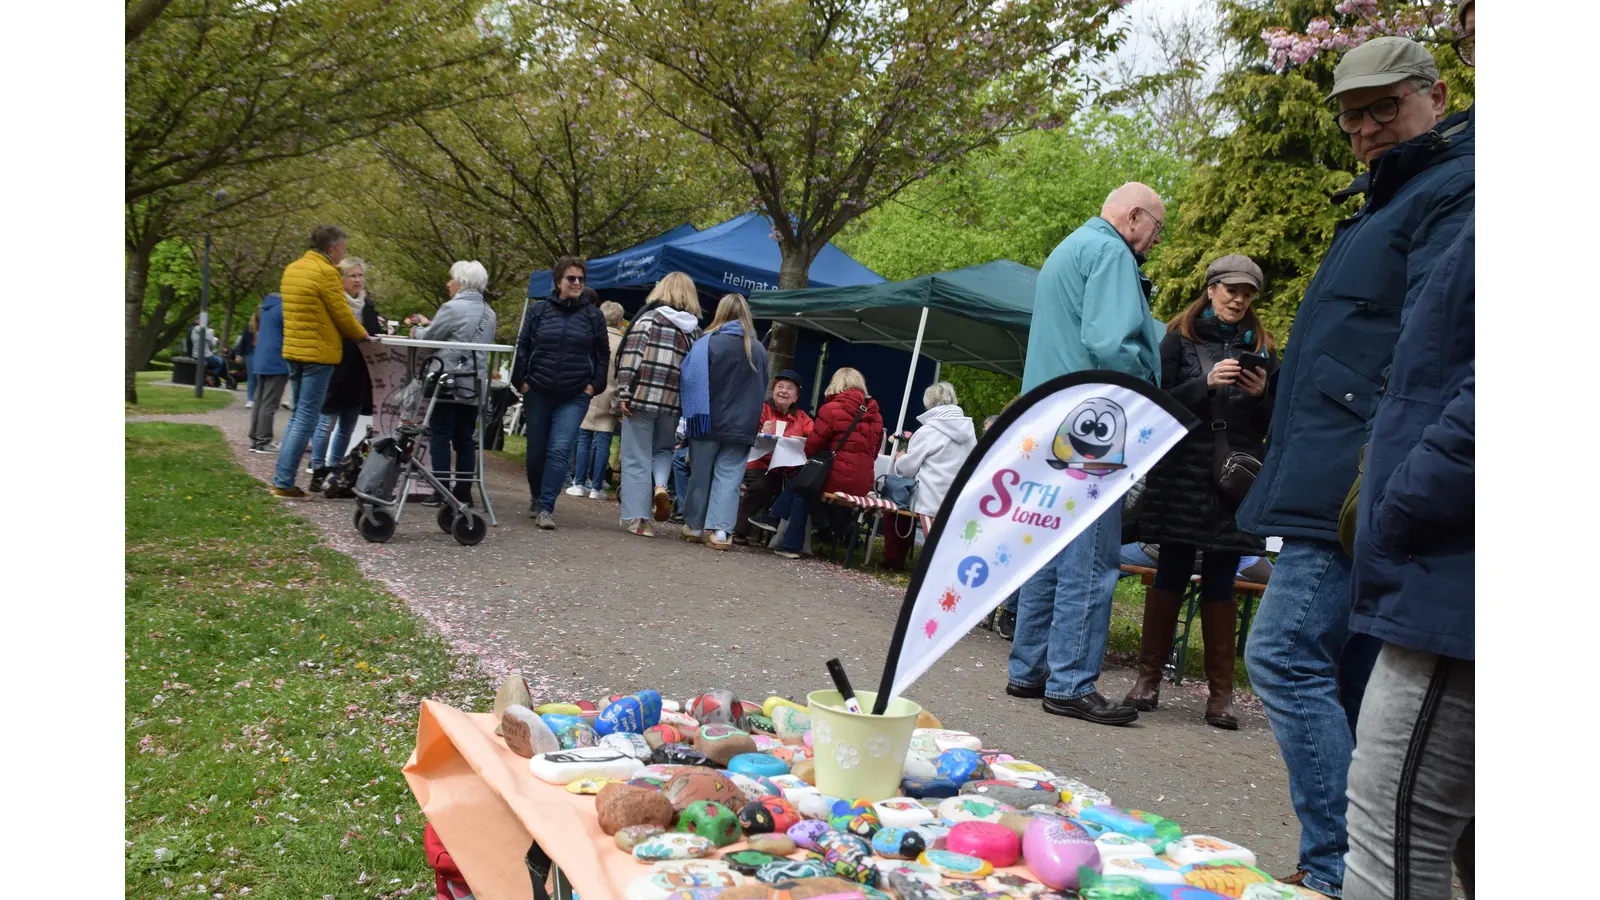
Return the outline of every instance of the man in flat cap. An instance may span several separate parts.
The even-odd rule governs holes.
[[[1391,362],[1404,311],[1417,295],[1435,262],[1458,235],[1474,206],[1473,120],[1470,110],[1446,118],[1448,91],[1428,50],[1410,39],[1383,36],[1348,51],[1335,69],[1331,123],[1348,136],[1356,157],[1367,169],[1333,200],[1365,194],[1363,205],[1337,226],[1333,239],[1298,309],[1288,349],[1274,385],[1275,406],[1263,468],[1236,517],[1242,532],[1284,538],[1283,550],[1254,622],[1245,661],[1286,763],[1292,799],[1302,830],[1297,871],[1285,880],[1329,896],[1341,897],[1346,849],[1346,789],[1361,699],[1381,642],[1351,629],[1351,559],[1338,543],[1338,521]]]

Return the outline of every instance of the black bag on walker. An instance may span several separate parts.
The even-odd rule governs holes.
[[[383,437],[373,442],[356,480],[354,490],[357,495],[370,501],[386,505],[396,502],[395,493],[402,467],[402,453],[398,444],[393,437]]]

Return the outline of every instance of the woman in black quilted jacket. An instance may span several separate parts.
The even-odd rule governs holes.
[[[1160,677],[1174,638],[1185,589],[1201,555],[1200,613],[1209,696],[1205,714],[1206,723],[1229,730],[1238,728],[1231,704],[1235,646],[1235,610],[1233,584],[1241,556],[1261,554],[1264,542],[1237,530],[1234,506],[1218,494],[1214,466],[1218,435],[1225,435],[1228,452],[1243,451],[1260,459],[1272,410],[1267,378],[1277,366],[1271,335],[1262,328],[1251,306],[1264,280],[1260,268],[1246,256],[1235,254],[1216,259],[1207,269],[1205,292],[1171,322],[1161,346],[1161,387],[1203,422],[1148,473],[1140,522],[1140,540],[1161,545],[1156,574],[1146,594],[1138,678],[1124,701],[1146,712],[1158,705]],[[1245,353],[1266,357],[1266,368],[1243,368],[1238,359]]]

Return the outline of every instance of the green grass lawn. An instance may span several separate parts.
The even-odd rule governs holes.
[[[314,531],[235,465],[218,431],[208,426],[166,423],[126,424],[126,587],[125,894],[129,897],[170,897],[184,894],[281,898],[378,897],[417,885],[415,896],[430,895],[433,886],[421,847],[423,820],[400,772],[414,742],[419,699],[431,696],[468,708],[484,705],[489,697],[401,601],[366,580],[351,559],[318,545]]]
[[[153,415],[200,414],[221,409],[231,404],[236,394],[242,396],[244,391],[231,392],[221,389],[207,388],[201,398],[194,398],[192,385],[171,385],[171,373],[163,371],[148,371],[135,374],[139,400],[137,405],[125,403],[125,416]]]

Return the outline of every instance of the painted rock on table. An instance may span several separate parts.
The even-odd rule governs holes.
[[[1014,807],[968,795],[947,798],[939,804],[938,812],[941,817],[955,822],[978,821],[997,823],[1005,813],[1014,811]]]
[[[902,778],[913,778],[925,780],[940,778],[937,769],[937,754],[930,756],[913,750],[908,752],[903,763]]]
[[[768,754],[753,752],[745,752],[737,755],[729,760],[726,767],[731,772],[754,777],[770,777],[789,773],[789,766],[782,761]]]
[[[630,733],[641,734],[645,729],[642,705],[636,697],[622,697],[609,704],[599,714],[594,723],[594,728],[599,735],[603,736],[615,733]]]
[[[725,852],[719,859],[727,864],[736,871],[746,875],[754,875],[761,866],[770,863],[780,861],[782,857],[766,852],[748,849]]]
[[[697,834],[707,838],[720,847],[739,841],[743,835],[736,814],[723,804],[713,801],[696,801],[679,811],[676,831]]]
[[[1146,843],[1116,832],[1108,832],[1094,837],[1095,843],[1103,862],[1114,858],[1137,858],[1155,855],[1153,849]]]
[[[644,731],[643,737],[653,749],[669,743],[685,743],[689,741],[677,726],[661,724]]]
[[[1271,876],[1253,865],[1228,861],[1214,861],[1184,865],[1180,869],[1185,882],[1189,885],[1232,897],[1240,896],[1248,885],[1258,883],[1265,883],[1273,881]]]
[[[1255,854],[1247,848],[1227,840],[1206,835],[1188,835],[1173,843],[1167,848],[1166,853],[1176,864],[1183,865],[1215,861],[1230,861],[1253,865],[1257,862]]]
[[[1083,810],[1098,805],[1112,806],[1111,798],[1103,792],[1077,781],[1067,780],[1059,783],[1060,791],[1059,798],[1074,816],[1080,816]]]
[[[548,715],[553,714],[577,717],[583,710],[577,705],[573,703],[558,702],[542,704],[534,708],[535,712],[541,715]]]
[[[843,830],[847,833],[869,840],[882,827],[875,814],[869,812],[851,816],[845,823]]]
[[[563,785],[583,778],[606,778],[625,780],[634,776],[643,766],[639,761],[610,749],[595,747],[589,747],[538,754],[528,761],[530,773],[548,783]]]
[[[1184,877],[1179,870],[1165,861],[1152,856],[1134,857],[1128,855],[1110,858],[1101,857],[1100,872],[1106,876],[1123,876],[1136,878],[1149,884],[1185,884]]]
[[[617,779],[603,778],[583,778],[566,784],[565,789],[570,793],[581,795],[596,795],[606,786],[612,784],[626,784],[626,782]]]
[[[809,796],[822,796],[819,790],[802,782],[799,787],[786,786],[782,788],[782,796],[793,804],[799,809],[802,799]]]
[[[1293,886],[1274,882],[1252,884],[1246,887],[1238,900],[1301,900],[1312,895],[1300,893],[1299,889]]]
[[[675,811],[671,804],[662,793],[621,784],[610,784],[602,788],[596,797],[596,813],[600,829],[607,834],[614,834],[633,826],[657,826],[663,829],[671,824]]]
[[[788,747],[773,735],[756,732],[751,732],[750,735],[755,745],[756,752],[772,752],[780,748]]]
[[[652,755],[653,749],[641,735],[632,733],[615,732],[601,737],[597,746],[604,747],[620,752],[642,761],[647,759]]]
[[[928,848],[925,838],[917,831],[903,827],[886,826],[882,828],[872,836],[871,841],[874,852],[881,856],[897,859],[915,859]]]
[[[817,838],[817,844],[819,851],[825,854],[829,848],[837,846],[845,846],[852,847],[864,854],[870,856],[872,852],[870,844],[867,840],[845,832],[831,830]]]
[[[801,745],[785,745],[764,751],[783,762],[790,768],[797,762],[811,758],[811,749]]]
[[[793,706],[779,706],[773,710],[772,719],[775,732],[780,739],[787,743],[800,743],[805,732],[811,729],[812,721],[808,712]]]
[[[859,884],[876,885],[878,877],[878,870],[872,863],[871,851],[864,852],[858,847],[843,842],[831,844],[824,852],[824,861],[834,875]]]
[[[1095,805],[1084,810],[1078,818],[1101,824],[1112,830],[1129,836],[1149,844],[1158,855],[1165,852],[1168,845],[1182,838],[1181,828],[1170,820],[1155,814],[1139,810],[1124,810],[1108,805]]]
[[[797,799],[792,800],[797,810],[803,818],[827,820],[833,818],[835,805],[840,802],[838,798],[819,792],[803,794]]]
[[[931,739],[938,754],[950,749],[967,749],[976,751],[982,747],[982,741],[974,735],[964,732],[945,729],[922,729],[915,733],[920,733]]]
[[[797,846],[793,840],[784,833],[752,834],[747,833],[746,842],[749,849],[760,851],[784,858],[797,850]]]
[[[928,798],[939,799],[954,797],[958,794],[960,785],[942,777],[928,779],[905,777],[902,782],[901,788],[905,795],[918,799],[924,799]]]
[[[873,810],[884,827],[910,827],[935,819],[935,813],[910,797],[894,797],[873,802]]]
[[[668,781],[682,772],[692,770],[696,767],[691,766],[662,764],[649,764],[638,774],[642,777],[658,778],[664,781]]]
[[[998,872],[987,877],[983,881],[983,885],[986,890],[992,892],[1005,892],[1015,896],[1034,896],[1046,893],[1050,889],[1045,885],[1035,880],[1016,874]]]
[[[722,892],[749,882],[747,878],[726,866],[712,865],[719,861],[703,859],[659,862],[651,873],[638,876],[628,884],[622,900],[712,900],[721,896]],[[703,864],[704,868],[686,868],[693,864]],[[661,866],[677,866],[685,868],[662,869]]]
[[[981,878],[993,873],[993,865],[987,861],[979,858],[945,850],[928,850],[919,856],[918,862],[936,869],[948,877],[957,878]]]
[[[498,687],[492,713],[498,723],[502,719],[507,709],[514,705],[529,708],[534,706],[529,687],[525,679],[519,674],[513,674],[504,679]],[[494,733],[498,735],[503,733],[498,724]]]
[[[757,870],[755,876],[757,880],[768,884],[812,878],[820,878],[829,874],[829,869],[823,862],[815,860],[783,860],[764,865]]]
[[[808,784],[815,787],[816,783],[815,762],[811,759],[804,759],[793,764],[790,769],[790,773],[800,778]]]
[[[719,770],[736,784],[747,800],[753,800],[765,797],[781,797],[782,791],[767,778],[758,776],[754,777],[725,770]]]
[[[953,827],[946,840],[946,850],[984,859],[999,869],[1014,865],[1021,853],[1021,842],[1015,833],[999,824],[987,822],[960,822]]]
[[[1022,809],[1037,804],[1053,803],[1058,796],[1056,791],[1052,790],[996,780],[984,780],[964,783],[960,790],[960,795],[975,795]]]
[[[653,689],[646,689],[635,692],[632,696],[639,701],[641,708],[643,730],[659,724],[663,710],[663,701],[659,692]]]
[[[1068,821],[1056,818],[1040,817],[1029,825],[1022,842],[1023,856],[1029,868],[1040,881],[1055,889],[1076,889],[1079,884],[1079,867],[1087,867],[1098,872],[1100,865],[1100,858],[1092,838],[1081,828]]]
[[[648,838],[636,844],[633,850],[633,855],[636,860],[643,862],[653,862],[676,859],[693,859],[706,856],[713,852],[716,846],[710,839],[695,834],[675,832],[670,832]]]
[[[815,819],[805,819],[788,828],[785,833],[794,843],[797,847],[808,850],[820,850],[818,839],[832,830],[826,821]]]
[[[802,711],[806,711],[806,707],[802,704],[796,702],[783,697],[774,695],[768,697],[763,701],[761,710],[762,714],[770,718],[773,717],[775,709],[780,706],[786,705],[798,709]]]
[[[675,809],[681,812],[693,803],[701,801],[716,802],[735,812],[743,808],[745,801],[744,795],[730,779],[711,769],[690,769],[674,776],[662,793]]]
[[[624,852],[630,854],[636,844],[647,838],[665,833],[665,828],[660,825],[632,825],[617,830],[613,837],[615,845]]]
[[[531,758],[537,754],[559,750],[561,746],[557,736],[541,718],[525,705],[512,704],[501,715],[497,733],[504,735],[508,748],[523,758]]]
[[[678,711],[670,711],[664,708],[661,714],[661,720],[659,724],[668,724],[680,728],[698,728],[699,724],[696,719],[684,712]]]
[[[739,820],[747,834],[757,834],[784,833],[801,821],[799,813],[791,803],[781,797],[772,797],[768,796],[748,801],[739,814]]]
[[[714,690],[695,698],[689,706],[688,712],[700,725],[713,724],[733,725],[738,715],[737,707],[738,701],[736,697],[730,690]]]
[[[694,743],[694,747],[711,759],[720,767],[726,768],[730,760],[740,755],[755,752],[755,742],[748,733],[726,725],[713,724],[704,726]]]
[[[1038,782],[1054,782],[1058,777],[1052,772],[1031,762],[1015,759],[992,763],[991,768],[996,779],[1017,782],[1029,781]]]
[[[905,865],[887,869],[880,866],[880,882],[889,888],[901,900],[947,900],[958,895],[946,891],[940,886],[943,879],[936,869],[917,863],[910,863]],[[924,871],[932,873],[932,880],[923,874]],[[916,869],[908,868],[915,865]]]
[[[1068,816],[1068,820],[1077,825],[1090,835],[1091,838],[1098,840],[1104,836],[1118,833],[1111,830],[1102,824],[1075,817]]]
[[[991,772],[989,767],[976,752],[968,749],[956,748],[941,753],[937,759],[936,768],[939,776],[958,784],[963,784],[969,781],[990,779]]]
[[[672,765],[717,768],[717,764],[703,753],[685,744],[670,743],[661,745],[653,750],[649,760],[652,765]]]
[[[739,727],[753,735],[758,733],[775,737],[775,726],[771,718],[759,713],[750,713],[741,717],[737,723]]]
[[[554,714],[542,714],[542,719],[556,737],[561,749],[569,750],[584,747],[594,747],[598,742],[598,736],[591,727],[576,715]]]
[[[628,786],[659,792],[663,790],[669,779],[667,779],[641,774],[622,783]]]

